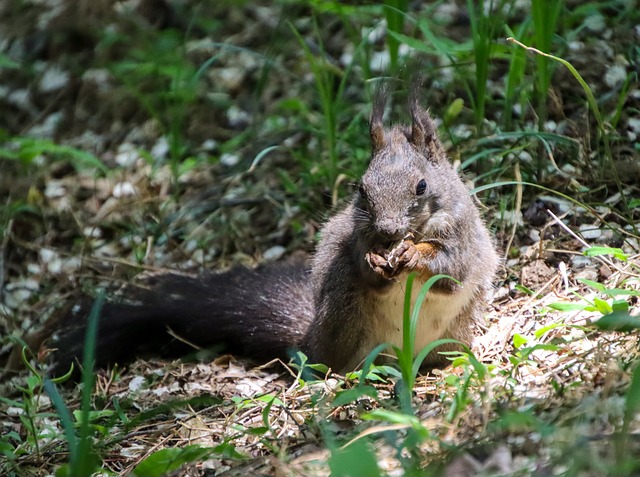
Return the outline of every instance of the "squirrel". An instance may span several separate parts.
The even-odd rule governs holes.
[[[320,239],[310,264],[271,264],[254,269],[236,268],[226,272],[197,275],[167,273],[150,277],[144,288],[138,288],[127,303],[106,303],[101,311],[96,348],[96,366],[129,361],[142,348],[173,355],[187,351],[189,345],[206,348],[222,342],[230,353],[264,362],[276,358],[286,359],[292,349],[302,350],[311,362],[323,363],[336,372],[353,371],[378,344],[402,345],[402,320],[406,278],[410,272],[418,272],[413,287],[413,301],[427,278],[440,273],[452,277],[438,280],[429,291],[420,312],[415,341],[416,353],[432,341],[446,337],[470,344],[473,324],[480,316],[499,261],[489,233],[468,190],[449,161],[432,118],[420,104],[416,94],[410,94],[411,126],[384,127],[385,94],[375,96],[369,125],[373,155],[358,188],[349,202],[329,219],[320,231]],[[52,369],[59,374],[69,369],[69,364],[81,356],[90,300],[74,307],[47,345],[54,350]],[[456,349],[454,345],[446,345],[431,353],[422,365],[434,367],[447,363],[437,351]]]

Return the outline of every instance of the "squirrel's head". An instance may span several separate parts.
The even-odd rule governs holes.
[[[386,101],[380,95],[375,98],[370,124],[370,131],[372,147],[372,157],[368,168],[362,178],[356,203],[358,209],[365,211],[368,222],[376,241],[383,245],[392,243],[403,238],[409,233],[420,235],[423,226],[440,206],[444,188],[453,181],[459,180],[457,175],[449,165],[444,149],[437,136],[437,130],[434,122],[427,111],[420,106],[416,95],[411,95],[410,108],[412,123],[410,127],[400,126],[385,128],[383,124],[383,113]]]

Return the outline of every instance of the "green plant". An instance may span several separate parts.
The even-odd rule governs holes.
[[[399,33],[403,32],[404,21],[409,4],[409,0],[385,0],[384,5],[384,12],[387,23],[387,27],[389,31]],[[390,59],[390,67],[391,71],[397,71],[400,41],[398,37],[390,34],[386,38]]]
[[[43,372],[32,365],[27,346],[24,342],[16,339],[15,346],[22,346],[22,361],[27,368],[29,373],[25,380],[25,385],[17,388],[22,395],[21,400],[14,400],[0,395],[0,402],[19,411],[19,419],[25,431],[24,434],[12,431],[0,437],[0,454],[7,458],[4,464],[0,463],[0,470],[3,474],[11,469],[19,471],[16,461],[20,457],[35,453],[35,460],[39,461],[42,457],[41,443],[48,441],[54,441],[59,435],[58,428],[50,423],[50,419],[57,417],[55,413],[41,411],[43,391],[46,381]],[[56,378],[55,382],[64,382],[70,377],[72,370],[66,375]]]
[[[143,45],[127,49],[125,57],[111,63],[109,68],[139,103],[150,117],[155,120],[168,140],[170,165],[175,179],[179,177],[180,167],[188,151],[185,135],[185,126],[190,113],[190,108],[197,99],[203,75],[210,66],[218,59],[218,55],[213,55],[197,67],[187,56],[185,36],[178,31],[167,29],[152,35],[139,29],[132,38],[111,33],[107,34],[103,40],[104,45],[125,44],[134,40],[134,44]]]
[[[640,233],[630,215],[632,209],[626,196],[623,192],[623,186],[617,173],[611,148],[609,138],[609,133],[606,127],[603,115],[601,113],[594,95],[588,84],[571,63],[561,58],[527,46],[513,38],[508,38],[508,40],[527,50],[560,63],[568,69],[581,86],[586,95],[590,107],[596,119],[598,127],[598,137],[602,142],[606,161],[602,161],[600,171],[600,177],[602,177],[606,167],[611,172],[621,195],[629,222],[637,236]]]
[[[514,105],[518,103],[519,97],[523,98],[520,102],[523,111],[526,100],[523,85],[525,81],[526,60],[525,55],[525,51],[521,49],[511,49],[509,57],[509,69],[505,79],[504,93],[503,122],[503,127],[508,131],[512,130],[513,126],[513,113]],[[505,26],[508,36],[516,38],[522,38],[530,25],[530,21],[528,18],[517,28],[515,34],[506,24]]]
[[[65,439],[69,448],[70,461],[60,469],[58,473],[63,476],[80,477],[89,476],[99,469],[99,458],[96,452],[92,438],[93,431],[91,424],[92,395],[95,383],[95,376],[93,372],[98,321],[104,301],[104,293],[100,293],[96,300],[89,315],[84,348],[82,372],[82,384],[83,388],[79,418],[79,427],[77,436],[74,422],[70,413],[56,387],[54,381],[47,379],[43,382],[43,386],[57,410],[64,432]]]
[[[346,117],[344,109],[344,101],[343,97],[354,63],[342,70],[330,62],[320,41],[318,54],[314,53],[303,37],[292,25],[292,30],[304,52],[305,56],[313,74],[314,82],[320,102],[322,117],[322,135],[324,139],[327,158],[326,162],[318,171],[324,177],[325,183],[332,192],[333,203],[337,202],[339,182],[347,176],[340,173],[344,164],[340,159],[340,143],[344,136],[356,129],[361,117],[357,115],[349,120],[347,127],[343,129],[343,122]],[[359,162],[351,160],[347,165],[350,170],[357,169]],[[317,22],[314,17],[314,31],[317,38],[321,38]],[[363,38],[359,45],[357,45],[355,55],[361,50],[367,39]],[[354,143],[348,147],[351,157],[355,157],[354,152]],[[319,162],[314,159],[313,163],[317,167]],[[357,130],[361,137],[359,128]]]
[[[564,4],[564,0],[532,0],[532,15],[534,30],[534,39],[537,49],[546,52],[550,52],[562,9]],[[544,56],[536,56],[536,63],[537,71],[535,77],[535,88],[534,92],[537,102],[536,112],[538,117],[538,122],[539,130],[542,130],[548,116],[547,107],[548,95],[553,73],[553,65],[549,63]]]
[[[16,161],[26,166],[32,165],[35,159],[43,155],[55,160],[68,160],[77,170],[92,168],[103,174],[107,173],[108,169],[101,160],[91,153],[66,145],[61,145],[47,139],[21,136],[11,136],[0,148],[0,160],[4,159]]]
[[[455,340],[449,339],[442,339],[434,341],[416,354],[415,345],[415,336],[421,308],[428,292],[437,281],[443,278],[448,278],[458,283],[455,279],[444,275],[435,275],[429,278],[420,290],[412,310],[411,306],[413,285],[416,275],[412,272],[407,279],[403,316],[403,342],[402,349],[394,346],[393,349],[396,354],[402,377],[400,401],[405,412],[412,412],[411,398],[416,377],[425,358],[440,345],[451,343],[459,343]]]
[[[477,135],[481,135],[483,123],[486,117],[485,109],[487,98],[486,90],[495,36],[499,28],[504,22],[503,8],[510,2],[500,1],[496,3],[492,0],[487,4],[483,2],[475,2],[467,0],[467,10],[469,15],[473,45],[475,69],[475,94],[471,93],[469,98],[473,108]]]

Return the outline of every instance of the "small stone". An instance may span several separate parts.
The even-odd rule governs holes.
[[[582,235],[585,240],[595,240],[599,238],[602,234],[602,232],[597,226],[588,224],[582,224],[579,228]]]
[[[236,165],[240,162],[240,156],[236,154],[226,153],[220,157],[220,163],[227,167],[232,167]]]
[[[69,83],[70,76],[68,72],[64,71],[55,65],[46,70],[40,80],[39,87],[40,91],[47,93],[53,92],[63,88]]]
[[[31,263],[27,264],[27,270],[29,274],[34,275],[38,275],[42,273],[42,269],[39,264],[35,263]]]
[[[569,50],[576,52],[581,51],[584,47],[584,43],[580,41],[570,41],[568,45]]]
[[[614,231],[609,229],[604,229],[606,230],[601,230],[601,235],[597,238],[597,242],[603,244],[611,244],[615,241],[616,237],[616,235]]]
[[[35,112],[35,110],[31,104],[31,100],[30,93],[27,89],[21,89],[13,91],[7,95],[3,95],[8,103],[12,104],[22,109]]]
[[[590,265],[592,265],[593,261],[592,258],[582,255],[573,255],[571,259],[572,264],[572,268],[577,269],[582,269]]]
[[[136,194],[135,187],[129,182],[122,182],[115,184],[112,195],[116,198],[128,197]]]
[[[627,77],[627,72],[626,68],[622,65],[615,65],[610,67],[607,71],[605,75],[605,81],[608,86],[612,88],[616,88],[622,85],[625,81]]]
[[[227,109],[227,113],[226,113],[229,124],[232,128],[239,129],[244,127],[250,123],[251,118],[249,114],[245,111],[235,106],[232,106]]]
[[[151,154],[154,158],[159,159],[163,159],[168,155],[169,151],[169,144],[167,139],[164,135],[158,139],[154,145],[151,150]]]
[[[531,240],[535,243],[539,242],[540,240],[540,234],[539,230],[532,228],[531,228],[528,235]]]
[[[366,35],[368,44],[374,44],[382,41],[385,36],[387,32],[387,24],[385,20],[381,20],[375,27],[370,29],[368,28],[362,30],[363,36]]]
[[[211,152],[216,150],[218,146],[218,142],[212,139],[207,139],[202,143],[201,148],[204,151]]]
[[[118,151],[116,155],[115,160],[118,165],[122,167],[129,167],[133,166],[139,157],[138,152],[133,144],[129,143],[123,143],[118,147]]]
[[[29,135],[35,136],[43,138],[53,138],[55,134],[58,125],[63,118],[63,114],[60,112],[54,112],[46,117],[41,123],[36,124],[28,130]]]
[[[102,230],[98,227],[93,226],[83,227],[83,235],[88,238],[101,238],[102,236]]]
[[[130,381],[128,386],[130,391],[134,392],[140,390],[145,380],[146,379],[142,376],[136,376]]]
[[[523,150],[518,153],[518,156],[521,162],[530,163],[534,160],[533,159],[531,155],[528,151],[524,150]]]
[[[96,68],[85,70],[82,76],[82,82],[88,82],[93,83],[97,86],[100,91],[104,91],[108,90],[108,86],[111,76],[110,72],[106,69]]]
[[[629,118],[627,123],[629,128],[636,134],[640,134],[640,118]]]
[[[286,251],[285,247],[278,245],[271,247],[264,252],[263,257],[266,261],[274,261],[279,259],[283,256]]]
[[[246,72],[243,68],[233,66],[229,67],[221,68],[215,71],[215,77],[216,85],[221,89],[225,91],[236,92],[240,90],[245,79]]]
[[[384,50],[379,52],[373,52],[371,56],[370,63],[370,67],[372,71],[377,72],[387,71],[390,63],[390,58],[388,50]]]
[[[433,19],[434,21],[443,25],[450,25],[455,21],[459,14],[459,8],[455,2],[445,2],[439,4],[435,9],[433,13]]]
[[[586,29],[592,32],[596,33],[600,33],[606,28],[606,24],[605,19],[602,15],[598,14],[594,14],[587,17],[584,21],[584,25]]]
[[[61,261],[61,272],[67,275],[70,275],[76,272],[81,266],[81,260],[77,257],[71,257]]]

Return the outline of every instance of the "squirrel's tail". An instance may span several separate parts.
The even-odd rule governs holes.
[[[298,347],[313,318],[313,294],[309,283],[308,270],[302,266],[277,264],[252,270],[244,268],[235,269],[224,273],[193,276],[170,273],[156,275],[145,279],[145,287],[125,292],[125,303],[106,303],[100,311],[96,344],[95,364],[99,367],[116,363],[124,364],[140,352],[151,352],[159,355],[178,356],[198,348],[207,348],[220,345],[222,350],[241,356],[263,361],[275,358],[286,358],[291,349]],[[91,301],[86,300],[61,321],[61,325],[48,343],[48,347],[53,349],[51,370],[53,374],[64,374],[73,362],[81,361]]]

